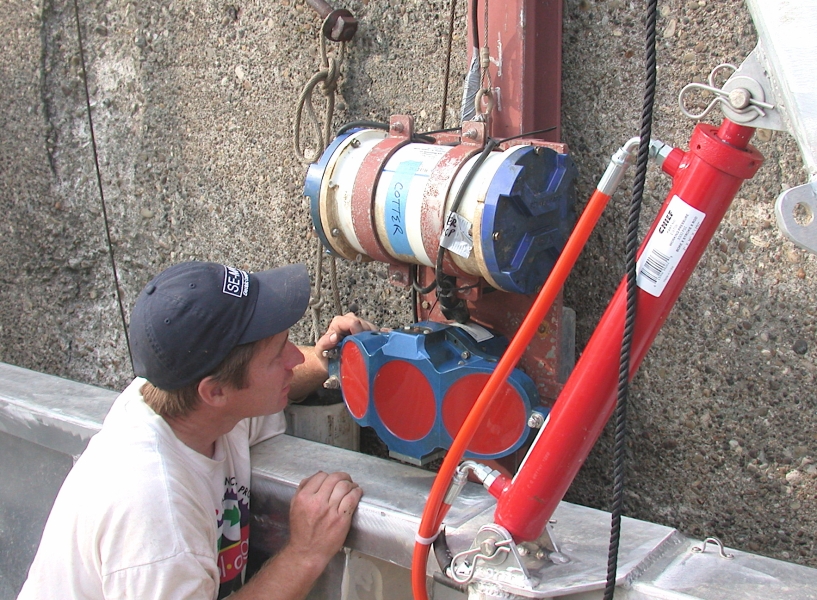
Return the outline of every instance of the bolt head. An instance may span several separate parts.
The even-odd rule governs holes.
[[[747,90],[743,88],[738,88],[729,92],[729,102],[732,107],[736,109],[745,109],[750,103],[751,97],[751,93]]]
[[[494,241],[498,241],[501,237],[501,233],[498,231],[497,231],[492,234],[492,240]]]
[[[496,552],[496,542],[494,539],[490,538],[483,541],[480,545],[481,553],[488,557],[493,556]]]
[[[392,131],[399,133],[403,131],[404,127],[403,123],[399,122],[393,122],[390,127]]]
[[[544,425],[545,419],[544,414],[534,411],[529,417],[527,423],[528,427],[535,429],[539,429]]]

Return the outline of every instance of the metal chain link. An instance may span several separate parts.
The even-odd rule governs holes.
[[[319,70],[309,79],[299,97],[295,115],[294,126],[293,148],[298,159],[305,164],[311,164],[319,158],[329,143],[331,137],[337,87],[337,83],[340,77],[340,70],[345,54],[345,42],[340,42],[340,48],[335,57],[327,54],[326,39],[320,28],[319,33],[321,64]],[[321,319],[321,310],[325,303],[322,290],[323,280],[323,260],[325,251],[320,240],[316,235],[315,284],[308,306],[312,312],[313,338],[316,344],[323,330]],[[312,127],[315,150],[310,158],[302,148],[300,135],[304,110]],[[341,309],[335,257],[329,255],[330,288],[332,292],[335,314],[340,314]],[[318,120],[313,103],[313,92],[320,82],[320,92],[326,97],[327,106],[323,126]]]

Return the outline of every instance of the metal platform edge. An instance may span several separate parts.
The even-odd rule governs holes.
[[[308,598],[358,600],[354,578],[380,582],[381,597],[395,600],[410,598],[409,569],[415,534],[434,473],[407,465],[284,435],[253,447],[252,551],[262,558],[275,552],[286,542],[289,501],[301,480],[317,471],[348,471],[364,490],[364,497],[354,518],[346,550],[337,557]],[[688,539],[670,527],[624,518],[617,598],[631,600],[654,598],[667,600],[772,597],[782,599],[817,600],[817,570],[727,548],[734,558],[725,560],[711,543],[703,552],[693,551],[703,543]],[[0,432],[75,459],[100,426],[116,392],[0,363]],[[568,563],[547,565],[536,571],[538,586],[520,597],[598,599],[603,588],[610,518],[606,512],[563,502],[555,513],[554,535]],[[480,525],[491,521],[495,501],[480,486],[468,484],[448,517],[449,542],[455,552],[467,546]],[[429,579],[433,597],[440,600],[466,597]],[[4,574],[11,563],[0,558],[0,577],[22,582],[25,573]],[[20,541],[35,550],[41,528],[34,539]],[[430,560],[427,573],[432,576],[437,568]],[[0,507],[4,514],[16,507]],[[4,466],[14,463],[5,456]],[[48,512],[39,518],[43,524]]]

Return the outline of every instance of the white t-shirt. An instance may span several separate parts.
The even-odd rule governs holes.
[[[250,445],[284,432],[285,422],[282,413],[240,422],[232,431],[217,440],[213,459],[194,451],[176,438],[168,424],[143,402],[140,389],[146,380],[137,378],[115,401],[99,433],[94,437],[65,480],[49,516],[35,560],[18,600],[67,598],[160,600],[212,600],[225,597],[243,583],[248,549],[250,478]]]

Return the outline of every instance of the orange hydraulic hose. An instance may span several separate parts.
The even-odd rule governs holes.
[[[456,469],[484,416],[490,407],[500,387],[514,369],[565,282],[611,196],[596,189],[590,198],[587,205],[569,238],[553,269],[529,311],[476,401],[453,442],[434,481],[425,506],[417,535],[419,540],[427,541],[435,536],[449,507],[443,504],[443,500]],[[430,544],[416,541],[412,560],[412,587],[415,600],[427,600],[426,573]]]

